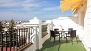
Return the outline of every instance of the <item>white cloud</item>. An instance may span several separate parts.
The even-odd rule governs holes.
[[[41,3],[46,3],[48,1],[44,1]]]
[[[22,8],[26,10],[26,9],[30,9],[35,7],[39,7],[39,6],[38,2],[37,4],[35,0],[19,0],[21,1],[15,0],[0,0],[0,7],[2,7],[7,9],[8,8],[12,9],[12,7],[15,8],[19,7],[17,8],[21,9]]]
[[[58,6],[54,6],[56,7],[51,7],[45,8],[42,10],[59,10],[61,8]]]
[[[21,4],[18,2],[15,1],[17,0],[0,0],[0,7],[7,8],[18,7],[20,7]]]
[[[37,7],[41,7],[38,5],[40,4],[35,1],[37,0],[25,0],[22,5],[24,9],[29,9]]]
[[[0,7],[10,8],[13,7],[19,7],[20,4],[18,3],[7,3],[3,4],[0,4]]]
[[[40,5],[32,3],[26,3],[28,4],[23,4],[21,5],[25,8],[31,8],[38,7]]]
[[[15,1],[13,0],[0,0],[0,3],[9,3]]]
[[[27,3],[28,2],[35,2],[35,0],[27,0],[23,1]]]
[[[29,15],[28,15],[25,13],[20,13],[12,12],[8,11],[10,12],[0,12],[0,20],[12,20],[10,19],[19,20],[26,20],[28,16],[29,19]]]
[[[7,12],[0,12],[0,17],[7,17],[5,18],[10,17],[17,17],[15,16],[19,17],[20,14],[18,14],[14,12],[9,11]]]

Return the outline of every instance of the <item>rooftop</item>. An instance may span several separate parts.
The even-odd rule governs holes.
[[[42,48],[38,50],[35,51],[86,51],[82,44],[80,40],[79,40],[78,44],[74,39],[73,46],[72,43],[69,41],[67,44],[66,41],[65,39],[62,39],[60,43],[59,42],[57,38],[54,44],[53,40],[52,38],[51,42],[49,38],[46,42],[45,40],[45,43],[44,43]]]

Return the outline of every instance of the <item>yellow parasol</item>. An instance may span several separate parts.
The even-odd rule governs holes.
[[[80,7],[83,1],[84,0],[62,0],[60,3],[60,8],[62,9],[62,13],[63,12],[70,9],[76,9]]]

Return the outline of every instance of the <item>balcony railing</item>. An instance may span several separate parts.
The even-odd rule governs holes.
[[[33,27],[28,27],[30,28],[21,28],[14,30],[8,31],[4,31],[0,32],[0,51],[22,51],[23,50],[32,44],[33,44],[33,41],[32,41],[34,37],[33,32],[34,34],[35,29],[34,31]]]

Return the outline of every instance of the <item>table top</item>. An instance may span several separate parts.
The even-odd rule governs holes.
[[[58,32],[69,32],[66,30],[61,30]]]

